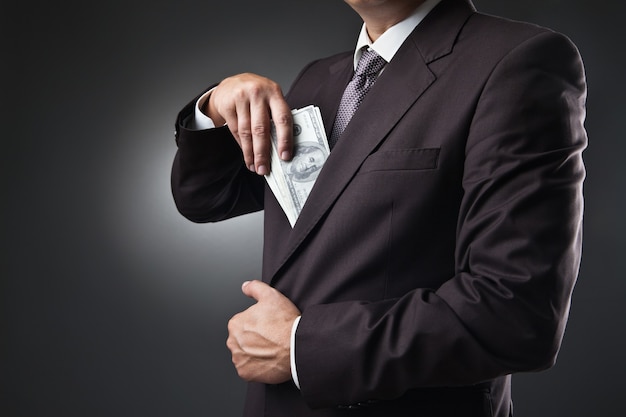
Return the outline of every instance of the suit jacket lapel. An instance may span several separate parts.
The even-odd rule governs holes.
[[[333,125],[343,92],[353,75],[353,55],[351,54],[344,59],[329,67],[329,82],[321,88],[314,102],[319,106],[321,110],[327,137],[330,137]]]
[[[409,109],[436,79],[427,64],[450,52],[459,29],[473,10],[465,1],[452,0],[438,5],[444,7],[443,11],[435,8],[424,22],[418,27],[402,46],[380,76],[364,100],[327,160],[290,235],[289,240],[274,269],[273,277],[319,222],[352,179],[365,159],[370,155]],[[328,134],[332,126],[342,93],[352,73],[352,59],[339,62],[329,68],[336,81],[321,89],[318,103],[322,106],[325,127]],[[451,7],[460,4],[466,7]]]

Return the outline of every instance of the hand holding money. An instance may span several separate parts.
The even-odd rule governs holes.
[[[293,228],[297,219],[330,152],[320,112],[316,106],[309,106],[304,108],[292,111],[294,135],[294,143],[293,158],[289,161],[282,160],[279,156],[276,129],[272,127],[271,138],[272,149],[271,156],[271,163],[272,169],[270,174],[265,176],[270,188],[274,194]]]
[[[226,124],[241,148],[246,166],[252,171],[262,176],[269,172],[270,164],[270,141],[269,132],[272,125],[275,130],[278,141],[278,150],[283,159],[290,160],[292,153],[292,122],[291,111],[283,96],[280,86],[276,82],[255,74],[245,73],[223,79],[212,91],[208,100],[204,103],[202,110],[218,127]]]

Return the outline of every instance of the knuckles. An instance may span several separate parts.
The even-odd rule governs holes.
[[[269,126],[268,126],[264,124],[257,124],[252,127],[252,131],[253,135],[264,137],[269,134]]]
[[[229,334],[229,339],[233,337],[239,330],[241,326],[240,327],[239,321],[239,317],[241,313],[239,313],[235,315],[228,321],[227,325],[227,329]]]
[[[278,126],[284,126],[288,127],[291,126],[291,115],[286,113],[278,113],[280,114],[273,115],[273,119],[274,123]]]
[[[251,140],[252,136],[252,132],[249,126],[244,125],[236,129],[236,132],[240,139],[245,140]]]

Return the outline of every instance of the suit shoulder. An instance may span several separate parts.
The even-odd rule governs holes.
[[[567,36],[552,29],[531,23],[512,20],[505,18],[479,13],[475,13],[467,22],[460,34],[457,43],[465,51],[470,51],[482,60],[491,61],[495,64],[505,57],[517,52],[524,54],[529,60],[542,58],[550,62],[558,61],[574,63],[581,66],[582,61],[578,49]]]
[[[514,35],[531,35],[543,32],[553,32],[553,30],[533,23],[514,20],[508,18],[476,12],[472,15],[468,21],[468,27],[476,31],[491,33],[495,33],[496,32],[502,34],[504,32]]]
[[[479,13],[474,13],[467,23],[460,36],[472,38],[486,47],[493,48],[501,47],[505,49],[515,48],[518,45],[534,39],[541,40],[545,39],[551,42],[555,42],[575,48],[574,44],[567,36],[552,29],[532,23],[513,20],[502,17]]]

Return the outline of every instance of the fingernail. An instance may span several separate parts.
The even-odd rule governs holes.
[[[252,172],[255,172],[255,168],[254,164],[250,164],[252,165],[249,165],[248,169]]]
[[[260,175],[267,175],[268,171],[266,166],[262,165],[260,165],[257,170],[257,173]]]
[[[286,161],[291,159],[291,153],[288,151],[283,151],[281,154],[281,159]]]
[[[244,283],[243,281],[242,288],[242,289],[246,287],[250,282],[251,281],[245,281]]]

